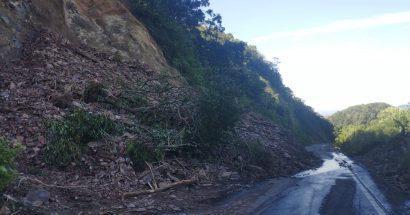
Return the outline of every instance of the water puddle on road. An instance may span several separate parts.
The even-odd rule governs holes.
[[[324,159],[322,166],[316,169],[312,169],[301,172],[293,176],[293,177],[300,178],[306,177],[323,173],[332,171],[336,171],[346,167],[352,164],[352,162],[349,158],[344,155],[340,153],[333,152],[332,154],[332,158],[330,159]]]

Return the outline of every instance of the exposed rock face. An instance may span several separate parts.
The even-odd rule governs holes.
[[[23,38],[28,37],[28,34],[21,30],[25,28],[25,24],[28,8],[27,10],[26,5],[21,2],[17,2],[1,1],[0,4],[0,61],[8,61],[16,57],[18,51],[22,46]]]
[[[157,71],[167,71],[176,74],[174,70],[168,66],[162,52],[150,35],[148,31],[142,23],[135,19],[123,4],[118,0],[8,0],[0,1],[0,62],[5,62],[16,59],[19,55],[23,43],[29,38],[33,37],[36,30],[43,28],[47,28],[64,36],[74,43],[84,43],[100,52],[106,52],[123,59],[135,59]]]
[[[287,175],[296,173],[303,170],[317,166],[320,164],[321,160],[305,150],[303,145],[299,144],[294,137],[289,131],[275,123],[260,116],[254,113],[250,113],[245,115],[244,115],[235,128],[237,134],[241,140],[250,143],[260,143],[272,151],[274,155],[278,157],[277,164],[272,164],[277,166],[276,170],[278,175]]]

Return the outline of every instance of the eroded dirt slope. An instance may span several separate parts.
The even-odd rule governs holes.
[[[21,52],[23,43],[28,39],[34,37],[34,32],[42,28],[48,29],[58,33],[69,39],[72,43],[84,43],[96,49],[100,52],[106,52],[120,59],[138,59],[141,63],[146,64],[154,70],[170,72],[176,74],[175,70],[168,66],[162,52],[143,24],[133,17],[124,5],[118,0],[10,0],[0,1],[0,61],[9,61],[17,58]]]

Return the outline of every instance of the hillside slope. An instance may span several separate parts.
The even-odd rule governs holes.
[[[333,125],[338,128],[349,125],[362,125],[367,124],[376,119],[378,114],[385,109],[392,106],[385,103],[369,103],[371,104],[366,104],[353,106],[341,111],[335,113],[328,118]]]
[[[142,111],[134,112],[129,108],[138,106],[116,106],[110,103],[94,101],[87,101],[83,92],[95,83],[101,83],[109,90],[110,94],[119,97],[124,92],[140,86],[148,80],[160,81],[161,74],[136,63],[123,63],[87,48],[76,49],[69,44],[61,43],[62,38],[52,33],[45,32],[40,34],[36,40],[26,45],[23,51],[25,58],[15,63],[0,66],[1,96],[0,119],[4,122],[0,126],[0,133],[15,144],[22,143],[25,149],[19,157],[17,168],[19,172],[20,185],[11,186],[6,193],[22,200],[39,185],[56,201],[43,203],[45,208],[23,208],[28,213],[51,211],[87,212],[98,213],[109,209],[119,212],[133,211],[137,209],[149,212],[172,211],[176,208],[195,209],[197,203],[208,199],[219,198],[232,189],[238,189],[242,186],[228,187],[224,183],[238,183],[247,178],[252,179],[293,174],[319,164],[319,159],[305,152],[302,146],[296,143],[292,135],[285,129],[271,122],[255,116],[247,116],[238,126],[238,134],[251,148],[255,141],[259,141],[268,148],[255,148],[268,156],[273,153],[275,160],[265,160],[252,150],[237,152],[243,147],[236,147],[224,153],[225,159],[223,164],[184,158],[175,159],[171,156],[159,162],[150,162],[155,170],[155,181],[163,187],[178,180],[196,180],[196,185],[192,188],[166,192],[161,195],[151,196],[142,196],[137,199],[121,199],[124,193],[149,189],[146,180],[141,178],[147,172],[143,170],[134,171],[134,166],[127,156],[127,144],[138,140],[150,147],[163,140],[149,135],[142,130],[148,129],[149,132],[159,132],[155,127],[150,127],[151,120],[147,121],[142,116],[149,116],[150,112]],[[63,119],[71,114],[62,105],[83,110],[89,113],[102,115],[127,128],[127,132],[86,144],[88,150],[81,155],[81,160],[71,162],[67,167],[56,167],[45,160],[45,150],[50,143],[48,121],[58,119]],[[165,115],[155,112],[157,118],[181,116],[186,119],[190,114],[190,105],[174,98],[184,98],[184,89],[177,88],[171,93],[169,98],[173,106],[168,108]],[[180,201],[176,202],[166,196],[173,194]],[[66,193],[65,189],[57,186],[68,186],[71,193]],[[68,85],[70,89],[68,98],[65,90]],[[151,98],[156,102],[159,98],[153,94]],[[139,208],[128,208],[129,205],[139,205]],[[174,118],[173,123],[179,123]],[[236,159],[240,154],[242,159]]]
[[[198,30],[196,52],[201,58],[197,69],[176,65],[169,53],[163,54],[164,43],[154,35],[146,19],[142,22],[135,18],[121,2],[116,0],[60,0],[52,1],[36,0],[28,1],[9,0],[0,2],[0,61],[0,133],[6,140],[0,139],[0,154],[4,145],[22,148],[15,166],[6,167],[8,171],[18,170],[16,181],[0,191],[13,197],[16,201],[9,201],[1,210],[23,207],[23,213],[48,213],[52,211],[72,213],[104,213],[111,210],[117,213],[131,212],[160,213],[196,207],[201,202],[218,198],[252,180],[278,176],[287,176],[318,165],[320,160],[304,150],[302,143],[329,141],[332,137],[330,124],[296,98],[282,82],[278,70],[254,49],[228,35],[220,32],[217,37],[207,38],[204,31]],[[182,189],[168,189],[181,184],[187,186]],[[196,74],[198,82],[191,81]],[[153,195],[144,195],[152,192],[159,192]],[[0,158],[0,169],[4,165]],[[190,56],[181,55],[184,60]]]

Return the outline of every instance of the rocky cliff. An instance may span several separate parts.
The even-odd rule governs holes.
[[[168,66],[162,52],[150,35],[142,23],[135,19],[123,4],[118,0],[8,0],[0,1],[0,62],[8,62],[16,59],[20,56],[23,44],[29,39],[35,37],[36,31],[45,28],[64,36],[73,43],[78,44],[86,44],[100,52],[105,52],[122,59],[137,60],[157,71],[169,71],[175,73],[173,69]]]

